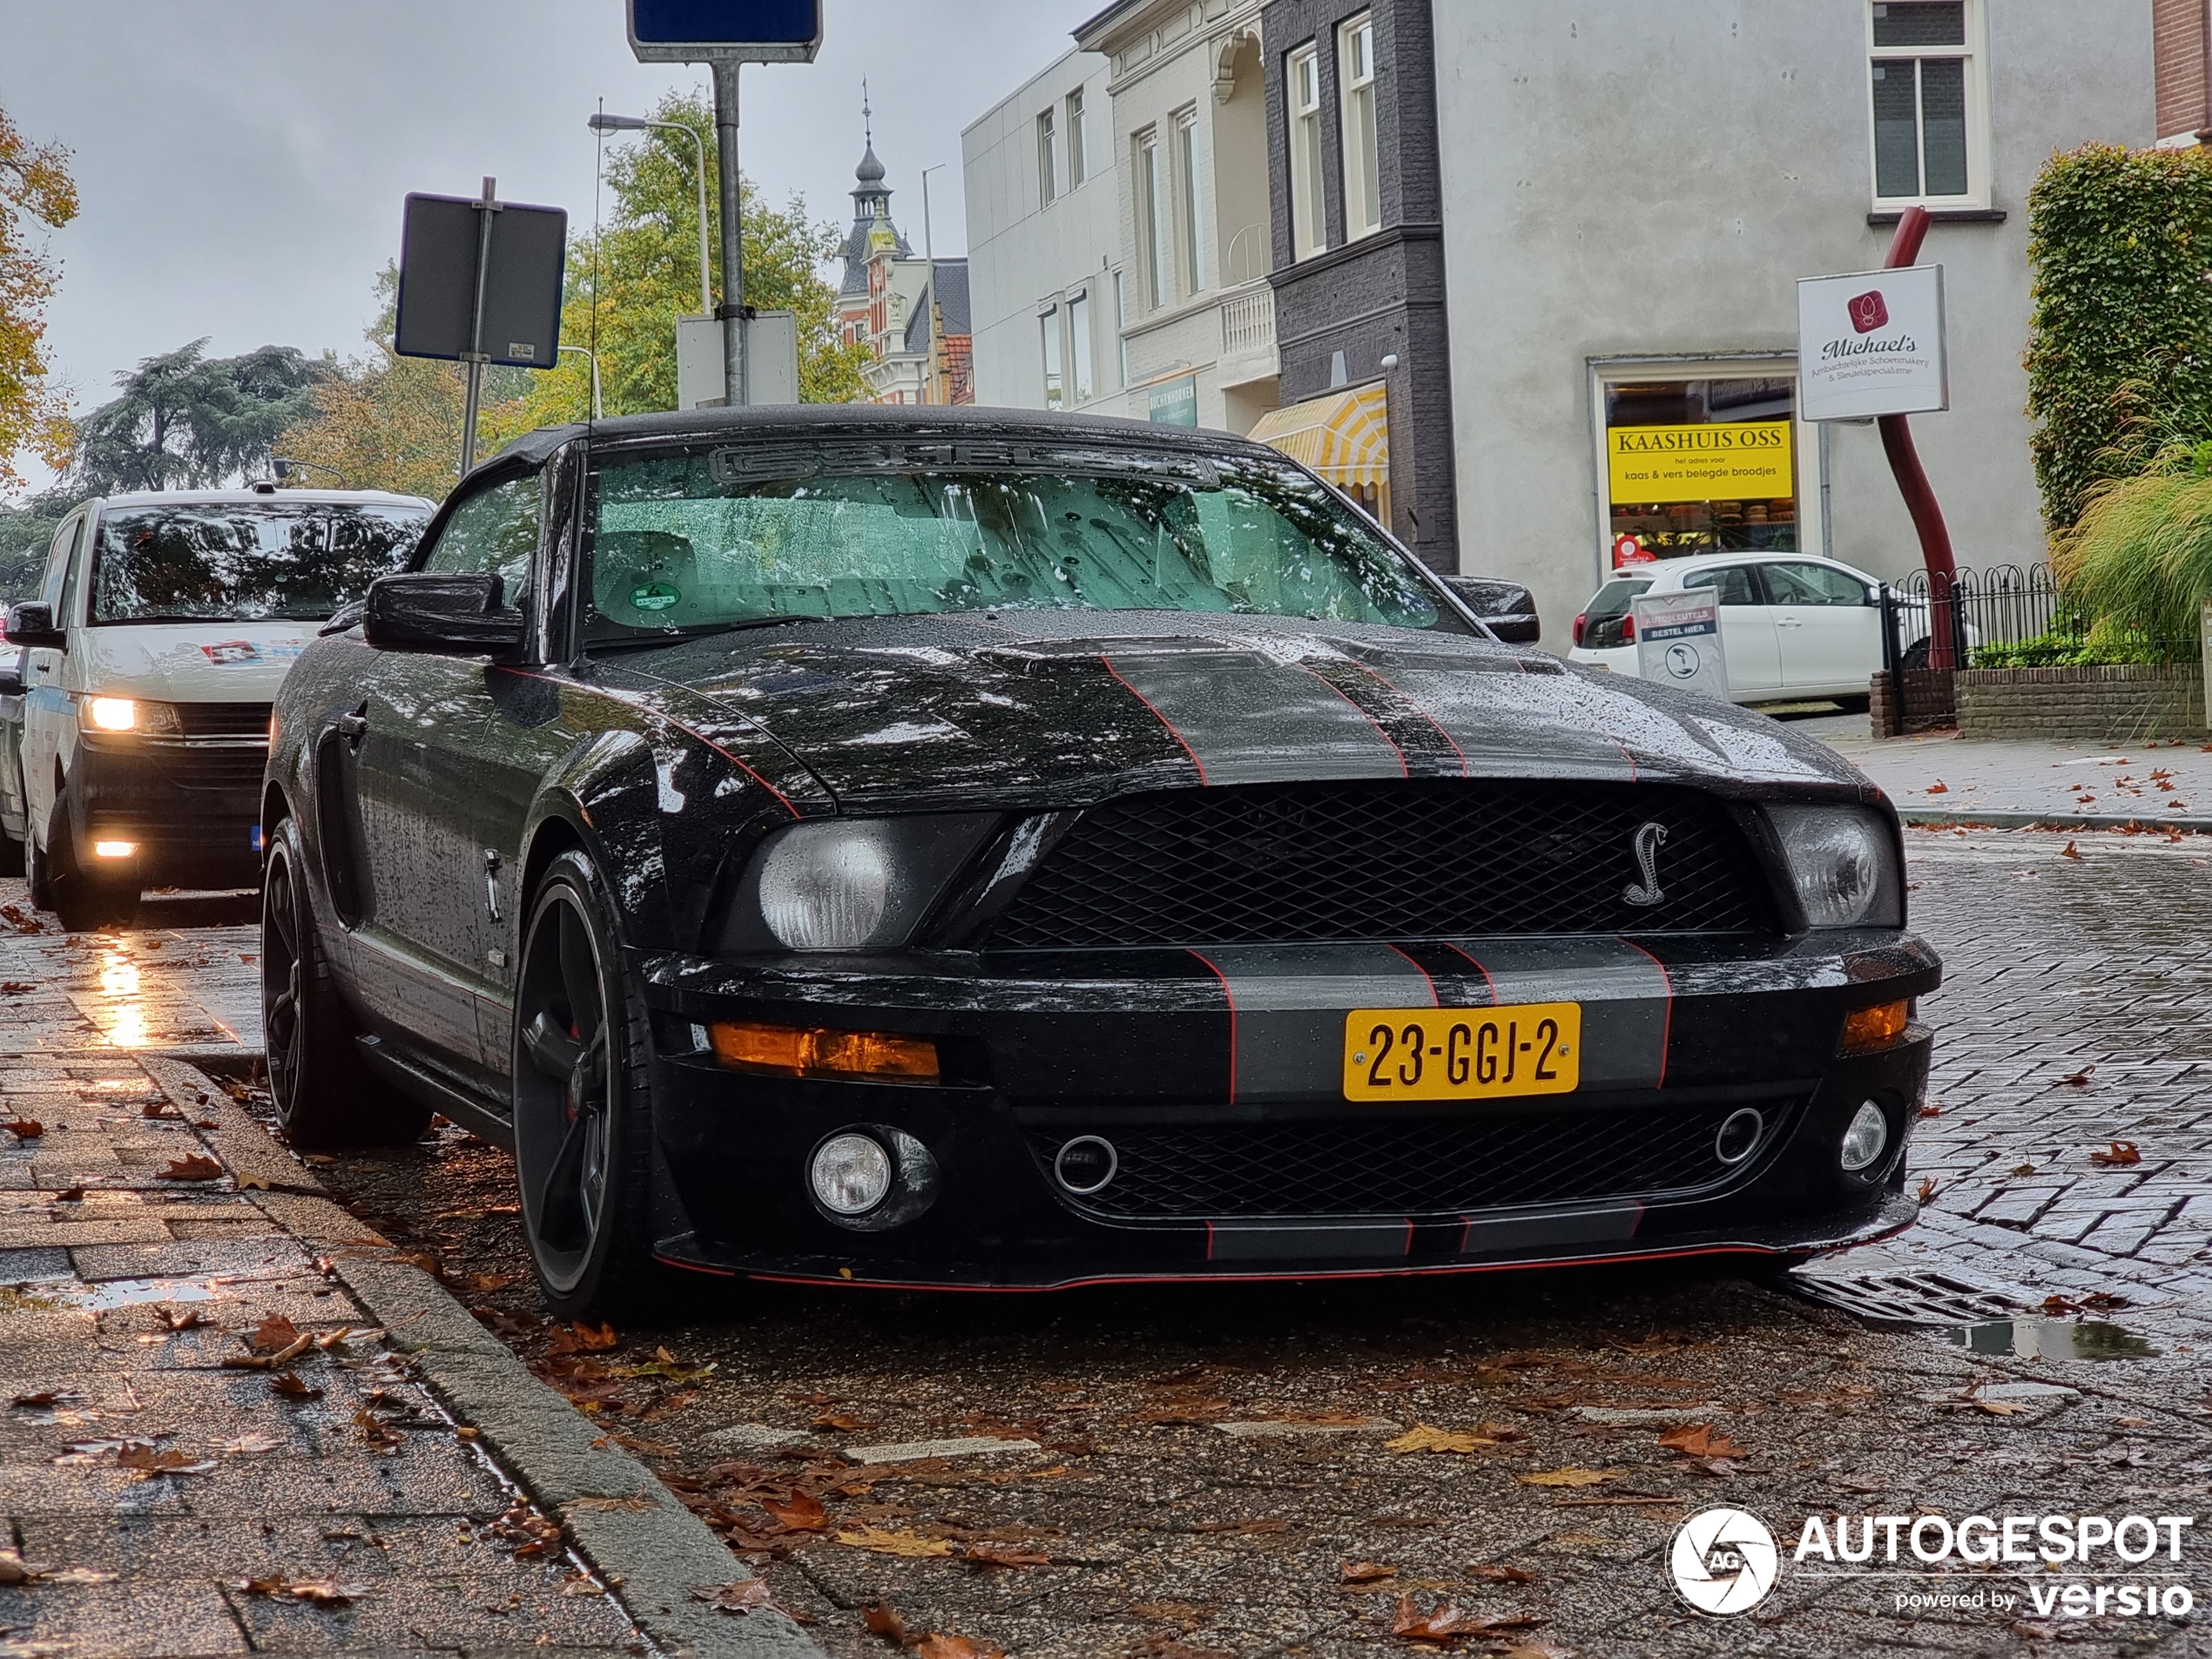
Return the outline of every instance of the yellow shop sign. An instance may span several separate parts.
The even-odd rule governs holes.
[[[1786,498],[1794,495],[1791,422],[1786,420],[1667,426],[1611,427],[1607,432],[1611,500],[1616,503]]]

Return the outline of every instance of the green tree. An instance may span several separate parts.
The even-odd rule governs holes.
[[[606,414],[614,415],[671,409],[676,404],[675,327],[678,316],[698,314],[699,287],[695,150],[682,135],[655,129],[608,150],[605,177],[613,207],[597,241],[586,233],[570,243],[563,343],[597,349]],[[808,222],[803,199],[794,194],[780,212],[764,204],[748,182],[743,190],[744,300],[757,309],[792,309],[799,315],[800,396],[806,401],[845,401],[864,397],[865,348],[843,345],[833,325],[834,292],[819,272],[842,242],[833,224]],[[708,171],[711,280],[717,297],[720,293],[719,207],[713,185],[718,152],[711,109],[701,96],[671,94],[652,112],[652,118],[687,126],[702,137]],[[538,425],[581,419],[590,411],[589,368],[580,358],[568,357],[558,369],[536,377],[528,408]]]
[[[0,505],[0,603],[34,597],[53,536],[61,522],[79,498],[65,489],[57,489],[30,496],[19,509]]]
[[[68,463],[74,439],[64,393],[47,381],[50,371],[44,348],[44,307],[58,282],[58,266],[43,246],[33,244],[31,226],[57,230],[76,217],[79,199],[67,168],[68,152],[57,145],[32,145],[0,109],[0,496],[21,489],[24,480],[12,463],[26,450],[57,471]]]
[[[277,436],[313,408],[313,388],[332,371],[329,361],[308,359],[297,347],[267,346],[232,359],[208,360],[204,338],[167,354],[150,357],[115,378],[122,395],[78,422],[75,481],[86,494],[213,485],[266,468]]]

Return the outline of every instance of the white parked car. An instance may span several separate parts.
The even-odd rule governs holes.
[[[146,887],[258,885],[260,809],[271,705],[279,682],[327,617],[363,597],[370,582],[404,565],[434,509],[426,499],[377,492],[284,490],[267,486],[240,490],[126,494],[84,502],[63,522],[53,541],[38,597],[12,607],[7,632],[22,656],[0,666],[0,692],[22,698],[20,826],[34,904],[54,910],[72,930],[127,919]]]
[[[1636,596],[1711,589],[1716,597],[1731,701],[1741,703],[1833,699],[1863,709],[1868,699],[1870,679],[1884,667],[1879,578],[1838,561],[1794,553],[1729,552],[1700,555],[1617,569],[1575,621],[1569,660],[1635,677],[1640,672],[1630,605]],[[1928,629],[1926,601],[1900,595],[1897,599],[1905,667],[1924,660]]]

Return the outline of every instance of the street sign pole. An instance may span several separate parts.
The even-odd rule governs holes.
[[[478,252],[471,320],[470,348],[462,360],[466,362],[466,391],[460,455],[460,475],[465,477],[474,463],[483,368],[489,358],[483,349],[483,325],[487,278],[489,267],[493,215],[502,208],[496,199],[496,179],[488,175],[482,179],[482,197],[472,205],[479,219]]]
[[[741,59],[717,56],[711,62],[716,116],[723,271],[723,298],[716,314],[721,320],[724,347],[725,406],[734,408],[747,402],[741,225],[741,182],[738,157],[738,75]]]

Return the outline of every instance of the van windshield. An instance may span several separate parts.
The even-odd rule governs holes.
[[[223,502],[126,508],[101,516],[88,617],[92,624],[200,620],[320,620],[361,597],[374,578],[404,568],[430,515],[428,507],[283,500],[280,496],[264,502]]]

